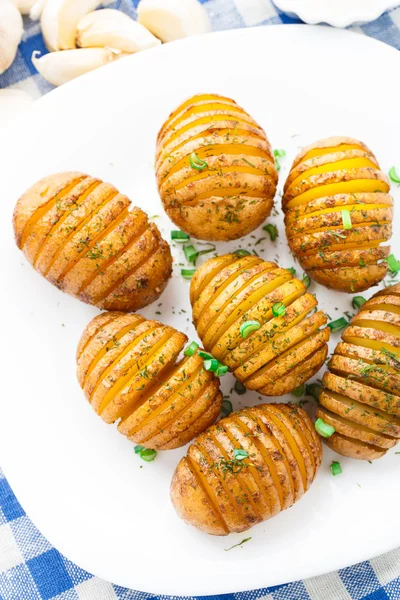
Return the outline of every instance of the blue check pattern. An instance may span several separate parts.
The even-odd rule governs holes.
[[[158,597],[138,591],[129,590],[99,579],[81,569],[59,553],[38,531],[23,510],[0,468],[0,600],[169,600],[167,596]],[[383,556],[323,576],[269,588],[215,597],[225,600],[400,600],[400,548]],[[279,12],[269,0],[201,0],[210,16],[214,30],[260,25],[298,23],[296,19],[290,18]],[[31,62],[31,55],[34,50],[46,51],[39,25],[25,18],[25,34],[14,63],[8,71],[0,76],[0,88],[10,87],[24,90],[35,98],[49,91],[52,87],[36,71]],[[371,23],[350,28],[373,37],[400,49],[400,6]],[[108,7],[120,9],[135,18],[138,0],[119,0],[106,3]]]

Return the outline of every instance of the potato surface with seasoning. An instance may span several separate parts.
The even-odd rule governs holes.
[[[197,437],[190,446],[186,455],[177,466],[171,485],[171,500],[178,514],[183,520],[209,534],[216,535],[226,535],[231,532],[242,532],[254,525],[270,518],[297,502],[310,487],[321,463],[322,449],[319,438],[307,413],[299,406],[280,404],[262,404],[232,414],[211,427]]]
[[[173,222],[186,232],[199,239],[219,241],[237,239],[256,229],[269,215],[272,209],[278,177],[273,152],[264,131],[234,100],[214,94],[197,94],[181,104],[169,117],[158,134],[156,153],[156,174],[159,193],[166,211]]]
[[[392,235],[393,199],[389,193],[390,187],[389,179],[381,170],[374,154],[360,141],[344,137],[334,137],[322,140],[304,148],[295,159],[285,184],[282,205],[285,215],[286,232],[290,248],[302,267],[312,279],[329,288],[350,293],[365,290],[379,283],[386,276],[387,266],[385,260],[390,253],[390,247],[381,245]]]
[[[268,396],[281,396],[293,390],[312,377],[323,365],[327,356],[330,331],[326,326],[327,318],[323,311],[317,311],[317,299],[307,291],[304,283],[294,277],[290,270],[281,268],[254,255],[242,255],[238,252],[213,258],[204,263],[194,274],[190,290],[194,324],[205,349],[223,364],[227,365],[237,379],[247,388]]]
[[[342,334],[342,338],[328,364],[329,372],[324,373],[322,390],[317,416],[336,431],[325,440],[327,445],[337,452],[348,457],[371,460],[384,456],[388,449],[394,446],[400,438],[400,283],[379,292],[366,302]]]
[[[140,315],[117,312],[105,312],[94,318],[87,326],[81,338],[77,351],[77,370],[78,380],[93,409],[109,424],[119,420],[118,430],[132,441],[152,449],[172,449],[184,445],[216,420],[222,404],[222,394],[219,389],[219,379],[204,368],[204,360],[196,353],[178,358],[188,338],[173,328],[157,321],[147,320]]]
[[[45,177],[28,189],[20,198],[15,206],[13,222],[16,242],[34,268],[57,287],[83,301],[104,309],[130,311],[146,306],[158,298],[166,286],[172,272],[172,258],[168,243],[163,240],[158,229],[141,209],[131,206],[130,200],[110,184],[79,172],[63,172]]]

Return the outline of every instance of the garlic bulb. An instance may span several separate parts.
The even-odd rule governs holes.
[[[79,20],[88,13],[96,9],[102,0],[46,0],[41,15],[41,24],[43,36],[47,47],[50,51],[66,50],[75,48],[76,30]]]
[[[21,90],[9,89],[0,90],[0,127],[7,125],[14,119],[28,110],[34,101],[30,96]]]
[[[104,9],[92,12],[83,17],[79,22],[77,28],[77,45],[81,47],[109,47],[117,49],[127,53],[133,53],[153,47],[161,44],[160,40],[155,37],[144,27],[124,13],[114,9]]]
[[[0,75],[7,70],[13,62],[17,52],[18,46],[21,40],[23,32],[23,23],[21,15],[16,6],[9,0],[0,0]]]
[[[141,0],[138,6],[138,21],[164,42],[168,42],[191,35],[209,32],[212,28],[205,8],[196,0]]]
[[[28,15],[35,4],[36,4],[37,0],[13,0],[14,3],[16,7],[17,7],[21,14]]]
[[[75,49],[49,53],[40,57],[40,52],[34,51],[32,55],[32,62],[40,74],[53,85],[58,86],[79,76],[91,71],[120,57],[124,56],[118,51],[107,48],[86,48],[84,49]]]

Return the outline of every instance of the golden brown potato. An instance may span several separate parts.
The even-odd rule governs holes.
[[[392,236],[393,200],[389,193],[390,189],[389,180],[381,170],[375,156],[363,143],[347,137],[333,137],[315,143],[303,149],[296,158],[285,184],[282,204],[285,215],[286,232],[291,250],[303,268],[311,278],[329,288],[350,293],[365,290],[381,281],[387,273],[387,265],[384,260],[390,253],[390,247],[380,245]]]
[[[315,477],[321,462],[322,448],[309,416],[304,410],[295,405],[273,404],[262,404],[253,408],[246,408],[223,419],[198,436],[189,447],[187,454],[179,463],[173,477],[171,487],[171,498],[178,515],[188,523],[212,535],[226,535],[231,532],[241,532],[275,515],[294,504],[309,488]]]
[[[157,227],[148,221],[147,215],[140,209],[135,207],[130,210],[130,200],[110,184],[78,172],[66,172],[45,177],[28,189],[17,202],[14,212],[14,231],[17,244],[37,271],[62,290],[100,308],[130,311],[146,306],[158,298],[166,286],[172,270],[172,260],[169,245],[163,240]]]
[[[344,331],[342,337],[343,341],[338,344],[328,364],[329,372],[324,373],[323,382],[324,386],[320,399],[320,406],[317,411],[317,416],[335,429],[335,433],[326,439],[326,443],[339,453],[349,457],[372,460],[383,456],[387,450],[395,445],[400,437],[400,284],[381,290],[364,304],[359,312]]]
[[[97,316],[87,326],[80,341],[77,352],[77,373],[79,382],[87,398],[96,412],[109,424],[119,420],[118,430],[131,440],[152,449],[173,449],[185,444],[214,422],[220,411],[222,400],[218,378],[204,368],[204,361],[196,354],[177,359],[187,341],[187,336],[157,321],[147,320],[140,315],[117,312],[107,312]]]
[[[174,223],[189,234],[204,240],[231,240],[244,236],[260,225],[269,215],[272,209],[278,176],[271,147],[264,131],[248,114],[231,99],[213,94],[200,94],[192,97],[178,107],[165,122],[158,135],[156,155],[156,174],[159,193],[166,211]]]
[[[318,305],[314,296],[306,292],[306,286],[288,271],[249,253],[243,257],[243,252],[229,254],[208,260],[196,271],[191,283],[191,301],[193,309],[193,321],[205,349],[233,372],[234,376],[248,388],[268,396],[278,396],[288,393],[312,377],[324,363],[328,352],[327,342],[330,336],[330,328],[323,327],[328,319],[322,310],[310,314]],[[249,322],[253,323],[254,331],[249,332]]]

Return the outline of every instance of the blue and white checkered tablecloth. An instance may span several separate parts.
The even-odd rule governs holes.
[[[125,589],[99,579],[84,571],[61,555],[38,531],[22,509],[0,469],[0,600],[138,600],[156,598],[150,594]],[[221,596],[221,600],[308,600],[400,600],[400,548],[381,557],[323,576],[265,589]],[[249,26],[299,22],[280,13],[269,0],[201,0],[210,15],[214,29],[218,30]],[[31,62],[31,55],[34,49],[46,52],[39,24],[26,19],[24,37],[12,67],[0,77],[0,88],[10,87],[24,90],[35,98],[47,92],[52,88],[35,70]],[[350,29],[369,35],[400,49],[400,7],[387,13],[372,23]],[[135,17],[138,0],[120,0],[106,3],[108,7],[117,8]]]

